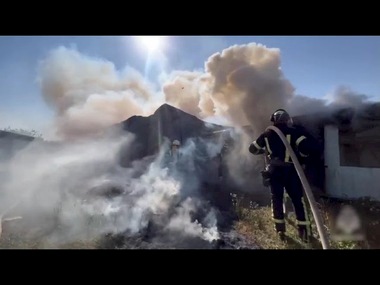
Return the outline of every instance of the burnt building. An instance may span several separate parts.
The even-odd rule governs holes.
[[[380,188],[376,185],[380,185],[380,104],[377,103],[355,108],[348,108],[336,110],[330,112],[293,117],[295,124],[304,128],[319,142],[322,147],[322,156],[309,164],[309,168],[308,177],[314,189],[319,190],[327,196],[350,199],[369,197],[376,200],[380,200]]]

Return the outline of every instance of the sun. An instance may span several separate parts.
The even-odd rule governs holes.
[[[151,52],[157,51],[162,49],[164,45],[165,37],[161,36],[135,36],[136,40],[146,49]]]

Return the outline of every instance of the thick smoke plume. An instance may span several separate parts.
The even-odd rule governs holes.
[[[124,120],[133,115],[143,115],[151,112],[152,88],[137,71],[130,68],[120,72],[116,70],[113,63],[99,59],[85,56],[74,50],[62,47],[52,51],[41,63],[39,70],[39,79],[44,99],[56,111],[56,119],[57,135],[62,138],[74,138],[89,134],[97,133],[112,125]]]
[[[358,106],[369,98],[343,87],[339,88],[326,100],[311,98],[295,94],[295,89],[282,72],[280,50],[276,48],[268,48],[259,44],[252,43],[245,45],[235,45],[211,56],[206,60],[204,72],[173,71],[168,80],[162,87],[166,102],[202,119],[213,117],[221,118],[236,127],[249,125],[257,132],[263,131],[268,124],[268,119],[271,113],[278,108],[286,108],[294,115],[328,110],[328,106]],[[108,61],[86,56],[75,50],[62,47],[52,51],[40,64],[39,77],[43,96],[48,104],[55,110],[58,135],[62,138],[71,138],[99,132],[112,125],[135,115],[150,115],[163,103],[158,100],[152,87],[138,72],[130,68],[120,71],[116,70],[114,64]]]
[[[243,188],[250,190],[260,179],[258,169],[262,168],[262,161],[248,152],[248,146],[253,139],[268,126],[270,114],[278,108],[286,108],[292,116],[322,111],[328,112],[338,107],[361,106],[368,98],[343,87],[337,89],[327,99],[317,99],[296,95],[294,86],[287,80],[281,69],[281,58],[280,49],[268,47],[253,43],[244,45],[235,45],[212,55],[206,60],[204,72],[182,71],[173,71],[162,88],[166,102],[200,118],[227,122],[236,128],[234,148],[227,157],[230,173]],[[56,110],[59,133],[65,137],[75,137],[98,131],[105,127],[134,115],[149,114],[162,103],[154,100],[153,91],[136,71],[123,73],[116,71],[112,63],[84,56],[77,51],[61,48],[52,52],[41,66],[41,81],[43,93],[46,99]],[[240,128],[249,125],[253,132],[248,134]]]
[[[287,80],[281,69],[280,49],[268,48],[262,45],[253,43],[245,45],[233,46],[226,49],[209,57],[205,64],[205,73],[173,73],[174,79],[163,87],[167,101],[202,118],[210,116],[221,116],[227,119],[231,125],[241,130],[234,149],[228,157],[228,162],[231,173],[239,184],[245,189],[251,189],[260,178],[257,170],[263,167],[264,162],[250,154],[247,149],[249,144],[270,124],[269,117],[277,108],[286,108],[292,116],[323,112],[330,112],[338,108],[345,107],[359,108],[370,98],[356,93],[345,87],[337,88],[327,99],[319,99],[296,95],[294,86]],[[242,126],[249,126],[254,133],[248,134],[241,129]]]
[[[127,147],[133,140],[133,136],[111,135],[96,141],[84,141],[68,144],[53,144],[41,142],[33,143],[17,154],[8,167],[8,175],[10,179],[3,184],[1,212],[5,211],[10,205],[16,205],[14,211],[23,216],[23,227],[29,229],[37,227],[42,234],[44,246],[59,246],[80,240],[99,238],[107,234],[123,234],[130,237],[143,235],[154,222],[162,238],[175,235],[177,244],[184,238],[197,238],[208,243],[219,238],[216,220],[216,211],[204,203],[197,194],[199,181],[199,176],[194,168],[194,160],[198,156],[191,141],[182,149],[184,166],[191,171],[184,173],[168,168],[164,161],[166,152],[165,145],[158,157],[148,157],[135,162],[128,168],[120,168],[119,163],[120,147]],[[206,211],[201,219],[194,216],[199,210]]]
[[[179,107],[184,107],[188,110],[197,111],[196,115],[203,117],[218,115],[222,115],[228,118],[234,126],[252,125],[255,129],[263,130],[267,124],[267,119],[273,110],[284,106],[289,98],[293,96],[294,89],[289,81],[285,79],[280,68],[280,51],[276,49],[269,49],[262,45],[251,44],[247,45],[234,46],[213,55],[206,61],[204,74],[176,74],[173,81],[164,86],[167,101]],[[177,90],[177,97],[172,94],[172,90]],[[190,102],[188,98],[193,98]]]
[[[47,238],[46,243],[59,245],[84,238],[100,236],[107,233],[122,233],[128,236],[141,235],[155,224],[158,239],[198,237],[202,240],[218,239],[217,214],[199,195],[202,175],[210,175],[198,166],[203,162],[198,149],[199,141],[189,140],[183,147],[185,165],[182,165],[182,171],[171,171],[165,165],[165,144],[157,156],[147,157],[134,163],[128,168],[121,168],[118,161],[120,148],[132,144],[133,136],[107,135],[108,128],[134,115],[150,115],[162,102],[156,100],[155,91],[136,70],[128,69],[119,72],[111,62],[86,56],[77,51],[61,47],[53,51],[40,63],[39,76],[43,97],[55,112],[55,124],[57,135],[63,141],[55,143],[36,142],[18,154],[8,166],[7,181],[2,181],[1,208],[5,209],[17,202],[17,210],[25,216],[25,227],[38,225]],[[250,192],[260,187],[261,179],[259,172],[262,166],[248,151],[249,144],[269,123],[269,116],[276,108],[287,108],[292,115],[331,110],[340,106],[359,106],[369,98],[345,88],[337,89],[327,100],[313,99],[295,94],[295,88],[286,78],[281,69],[280,50],[253,43],[248,45],[233,46],[211,56],[206,60],[204,72],[174,71],[162,87],[166,102],[173,105],[202,119],[221,118],[236,128],[231,133],[234,143],[227,156],[227,165],[231,176],[240,187]],[[222,148],[222,144],[205,143],[209,157],[215,157]],[[241,126],[250,125],[254,133],[247,134]],[[91,134],[101,134],[99,139],[87,139]],[[206,208],[206,212],[199,218],[196,213]],[[85,140],[72,142],[79,137]]]
[[[312,98],[300,95],[294,96],[287,102],[286,107],[289,112],[294,116],[300,115],[304,115],[306,113],[322,113],[331,112],[338,109],[343,108],[349,108],[360,109],[367,105],[371,103],[370,97],[356,92],[345,86],[340,86],[334,90],[331,94],[329,94],[323,99],[316,98]]]
[[[259,44],[252,43],[245,45],[233,46],[226,49],[209,57],[205,64],[205,73],[173,72],[171,81],[162,87],[166,96],[166,101],[201,118],[217,115],[221,115],[228,119],[234,127],[249,125],[257,132],[262,132],[269,123],[269,115],[279,108],[285,108],[293,115],[302,115],[308,113],[328,111],[334,108],[345,107],[354,107],[361,106],[370,99],[366,96],[355,92],[346,87],[339,87],[325,99],[317,99],[295,94],[295,88],[286,78],[281,69],[281,63],[280,50],[275,48],[268,48]]]

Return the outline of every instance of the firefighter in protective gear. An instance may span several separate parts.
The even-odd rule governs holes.
[[[278,135],[273,130],[268,130],[260,135],[249,147],[249,150],[253,155],[266,154],[268,159],[266,170],[262,172],[264,180],[264,185],[270,186],[271,194],[273,217],[276,230],[282,240],[284,239],[286,230],[283,207],[284,188],[291,199],[293,204],[297,220],[297,224],[299,236],[304,242],[308,241],[311,235],[310,230],[310,224],[303,196],[303,190],[302,185],[295,168],[291,160],[289,153]],[[292,127],[292,120],[288,113],[283,109],[279,109],[272,114],[270,119],[274,126],[281,130],[296,154],[298,158],[306,157],[316,149],[313,141],[307,138],[307,135]]]
[[[179,154],[178,149],[179,151],[180,143],[178,140],[174,140],[172,143],[171,150],[171,156],[178,156]]]
[[[179,150],[180,146],[181,145],[179,140],[173,140],[173,141],[168,152],[165,155],[164,165],[167,167],[169,167],[170,170],[172,170],[177,167],[176,166],[181,155]]]

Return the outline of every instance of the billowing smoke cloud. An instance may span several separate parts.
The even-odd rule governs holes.
[[[293,115],[317,112],[328,111],[332,108],[347,107],[358,107],[370,99],[365,95],[359,94],[346,87],[339,87],[325,99],[312,98],[295,94],[295,89],[282,72],[281,65],[280,50],[275,48],[268,48],[259,44],[252,43],[245,45],[233,46],[213,55],[206,61],[204,73],[176,72],[172,73],[172,80],[162,87],[166,96],[166,101],[180,108],[201,118],[206,118],[210,116],[222,116],[226,118],[236,127],[249,125],[257,132],[263,131],[268,124],[270,113],[279,108],[285,108]]]
[[[163,90],[166,97],[166,101],[186,112],[191,114],[195,114],[202,117],[202,111],[199,105],[202,95],[199,89],[202,85],[202,76],[203,74],[199,72],[178,71],[171,74],[171,83],[163,86]],[[210,113],[206,113],[205,115],[210,115]]]
[[[168,80],[163,86],[165,101],[189,113],[206,120],[226,122],[238,128],[248,124],[254,131],[253,137],[263,131],[268,124],[270,115],[276,108],[286,108],[294,115],[328,110],[333,107],[351,105],[358,106],[366,97],[355,93],[346,88],[337,89],[330,98],[324,100],[295,95],[294,88],[284,75],[281,69],[280,49],[269,48],[253,43],[245,45],[233,46],[211,56],[206,60],[204,72],[173,71]],[[133,115],[150,115],[160,103],[150,87],[137,72],[130,69],[124,72],[117,71],[112,63],[106,61],[85,56],[74,50],[60,48],[55,50],[41,63],[40,78],[44,98],[56,111],[58,132],[63,137],[76,137],[98,132]],[[240,177],[244,173],[250,173],[255,166],[256,160],[248,152],[247,147],[253,138],[244,132],[240,132],[239,142],[235,144],[235,149],[229,159],[231,171]],[[246,181],[243,177],[239,181]]]
[[[341,87],[336,88],[332,94],[327,97],[328,103],[326,103],[333,107],[345,107],[360,108],[364,106],[362,105],[370,102],[370,97],[366,95],[356,92],[347,87],[343,86],[339,86]]]
[[[325,100],[296,95],[294,87],[285,77],[281,69],[280,49],[268,48],[259,44],[252,43],[244,45],[235,45],[211,56],[206,60],[204,72],[173,71],[166,83],[162,87],[166,102],[202,119],[219,118],[215,121],[228,122],[237,128],[248,124],[257,132],[263,131],[267,125],[270,114],[277,108],[286,108],[294,115],[326,110],[327,106],[357,106],[369,99],[364,95],[358,94],[344,87],[339,88]],[[103,60],[86,56],[75,50],[62,47],[52,51],[46,59],[41,62],[39,77],[43,95],[46,101],[56,112],[56,126],[60,137],[67,138],[76,137],[98,132],[133,115],[150,115],[162,103],[148,82],[136,71],[130,68],[123,71],[116,70],[113,63]]]
[[[109,234],[122,234],[132,237],[141,236],[154,224],[158,231],[155,236],[166,237],[176,235],[176,245],[183,238],[197,238],[206,242],[203,247],[219,237],[215,210],[204,203],[197,193],[199,185],[199,177],[194,166],[197,153],[191,140],[182,149],[183,158],[182,162],[187,172],[175,171],[165,164],[165,147],[157,157],[148,157],[135,162],[128,168],[121,168],[118,164],[120,148],[127,147],[133,140],[132,136],[111,135],[95,141],[84,141],[69,144],[36,142],[19,152],[8,166],[8,179],[2,186],[0,212],[2,213],[11,205],[16,205],[15,212],[23,216],[23,220],[14,223],[23,223],[24,230],[38,228],[43,237],[42,247],[49,246],[59,246],[72,242],[97,238]],[[194,217],[200,208],[204,213],[203,217]]]
[[[126,119],[133,115],[142,115],[152,112],[151,106],[153,93],[152,88],[137,71],[130,68],[120,72],[116,70],[113,63],[99,59],[88,57],[74,50],[61,47],[52,51],[47,58],[40,63],[39,78],[44,99],[56,111],[56,125],[59,138],[71,138],[99,132],[110,126]]]
[[[207,61],[205,67],[205,73],[182,74],[176,73],[173,81],[165,85],[163,89],[168,102],[192,112],[199,117],[203,118],[211,116],[221,116],[225,118],[234,126],[240,128],[248,124],[257,133],[263,131],[268,124],[268,119],[273,110],[284,107],[289,99],[293,97],[294,89],[288,80],[284,78],[280,66],[280,51],[276,49],[269,49],[264,46],[255,44],[247,44],[249,45],[233,46],[211,56]],[[261,182],[258,171],[254,171],[258,166],[256,158],[252,157],[248,151],[248,146],[253,138],[240,130],[235,138],[236,142],[234,148],[226,157],[230,174],[242,188],[250,191]],[[173,94],[172,90],[177,90],[177,96]]]
[[[278,49],[269,49],[264,46],[255,44],[247,44],[249,45],[233,46],[211,56],[207,61],[205,67],[205,73],[180,74],[176,73],[173,81],[163,86],[167,101],[179,107],[184,107],[200,117],[205,117],[214,115],[227,117],[234,126],[250,125],[261,132],[267,124],[267,120],[273,110],[284,106],[289,98],[293,97],[294,88],[284,77],[280,68],[280,53]],[[173,95],[172,90],[176,90],[177,96]]]
[[[132,236],[138,235],[156,225],[157,237],[181,237],[198,237],[204,240],[217,239],[216,214],[198,194],[203,176],[213,176],[205,170],[214,168],[198,169],[202,162],[198,146],[200,141],[189,141],[183,148],[186,171],[170,172],[164,165],[165,153],[135,161],[129,168],[120,168],[118,159],[120,147],[130,144],[134,137],[111,136],[69,144],[34,144],[20,153],[11,163],[0,200],[2,209],[19,202],[18,210],[26,214],[28,225],[42,225],[50,243],[61,244],[84,238],[101,236],[106,233],[121,233]],[[328,110],[340,106],[357,106],[369,99],[346,88],[337,89],[327,100],[313,99],[295,94],[295,89],[282,73],[279,50],[252,43],[247,45],[233,46],[211,56],[207,59],[204,72],[174,71],[162,88],[167,102],[203,119],[221,118],[237,128],[231,134],[235,143],[226,158],[229,174],[242,189],[249,192],[259,188],[261,181],[259,171],[263,167],[248,151],[248,145],[269,123],[269,116],[276,108],[286,108],[294,115]],[[85,56],[74,50],[59,47],[51,53],[40,65],[40,82],[44,98],[56,113],[56,124],[58,135],[62,138],[76,138],[98,133],[134,115],[150,115],[160,103],[151,86],[134,70],[117,71],[111,62]],[[214,157],[221,151],[222,143],[218,144],[205,143],[207,156]],[[241,127],[248,124],[255,132],[248,135]],[[207,209],[202,218],[193,216],[201,209]],[[50,221],[46,220],[53,213],[54,219]]]
[[[357,109],[361,108],[370,102],[370,97],[356,92],[345,86],[340,86],[334,90],[323,99],[317,98],[313,98],[300,95],[294,96],[287,102],[286,107],[290,114],[294,116],[301,115],[308,113],[331,112],[340,108],[348,108],[346,107]]]
[[[269,120],[270,114],[279,108],[286,108],[292,116],[321,112],[329,112],[337,108],[346,107],[353,107],[358,108],[370,98],[356,93],[345,87],[337,88],[327,99],[317,99],[295,94],[295,89],[285,77],[281,69],[280,49],[268,48],[259,44],[252,43],[245,45],[233,46],[213,55],[206,61],[204,73],[174,73],[172,81],[167,83],[163,89],[168,102],[201,118],[206,118],[210,116],[224,117],[234,126],[239,129],[243,126],[248,126],[253,130],[253,134],[248,134],[240,130],[234,149],[227,158],[231,174],[244,188],[253,189],[249,185],[255,184],[260,178],[258,174],[264,163],[258,157],[253,157],[248,151],[248,145],[270,124]]]

